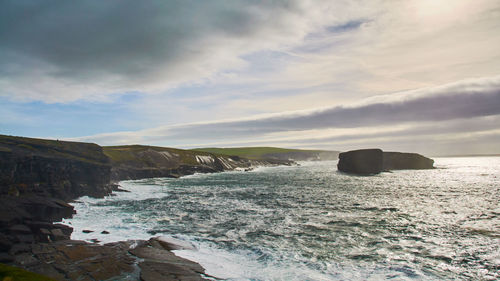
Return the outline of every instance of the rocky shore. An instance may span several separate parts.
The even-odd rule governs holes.
[[[293,161],[265,160],[252,160],[235,157],[167,148],[142,146],[102,147],[95,144],[4,136],[0,135],[0,263],[15,266],[59,280],[103,280],[112,279],[135,280],[203,280],[204,269],[197,264],[174,255],[170,250],[178,248],[178,245],[157,239],[146,241],[126,241],[102,245],[70,240],[73,228],[59,223],[64,218],[70,218],[74,213],[74,209],[68,202],[82,196],[103,197],[118,189],[117,181],[127,179],[136,179],[152,177],[178,177],[199,172],[218,172],[237,169],[248,169],[254,166],[269,165],[290,165]]]

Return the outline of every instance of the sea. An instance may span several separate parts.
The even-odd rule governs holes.
[[[121,187],[130,192],[118,192],[102,199],[82,197],[73,204],[77,212],[74,218],[64,221],[74,228],[72,239],[94,241],[101,243],[163,236],[191,243],[197,250],[174,250],[176,255],[198,262],[206,269],[207,274],[226,280],[500,280],[500,157],[435,158],[435,170],[399,170],[371,176],[358,176],[337,172],[337,161],[301,162],[296,166],[261,167],[253,170],[191,175],[176,179],[158,178],[119,182]]]

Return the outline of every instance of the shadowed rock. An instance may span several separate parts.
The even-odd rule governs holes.
[[[383,171],[383,154],[382,150],[378,149],[363,149],[361,150],[357,150],[345,152],[339,154],[338,170],[343,172],[350,173],[360,174],[364,175],[375,174],[379,173]]]
[[[433,169],[434,160],[415,153],[385,152],[379,149],[363,149],[361,150],[357,150],[340,153],[338,165],[337,164],[338,170],[343,172],[364,175],[377,174],[383,171],[409,169]]]
[[[175,280],[209,280],[202,277],[209,277],[211,276],[206,275],[203,267],[196,263],[177,256],[170,251],[169,249],[177,247],[182,250],[185,246],[172,243],[178,241],[166,241],[165,239],[157,238],[153,238],[148,241],[143,242],[129,252],[142,260],[139,264],[141,270],[140,275],[141,280],[146,281]],[[211,277],[211,279],[215,279],[217,278]]]
[[[384,170],[389,170],[412,169],[433,169],[434,160],[428,158],[416,153],[387,152],[383,152],[383,162]]]

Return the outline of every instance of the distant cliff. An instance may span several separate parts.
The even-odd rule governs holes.
[[[220,155],[237,156],[257,160],[277,160],[306,161],[319,161],[334,160],[338,159],[339,151],[312,150],[292,149],[269,147],[238,147],[236,148],[201,148],[193,149],[193,151],[197,151],[220,154]]]
[[[433,169],[434,160],[415,153],[385,152],[379,149],[364,149],[360,150],[356,150],[345,152],[339,154],[338,170],[346,173],[363,174],[367,175],[370,174],[376,174],[385,171],[392,170],[415,169]]]
[[[199,172],[204,172],[202,173],[229,171],[237,169],[247,169],[257,166],[282,165],[289,165],[293,163],[292,161],[275,159],[260,160],[248,159],[236,156],[230,156],[200,151],[175,149],[171,148],[150,146],[134,145],[129,146],[118,146],[104,147],[104,153],[108,156],[111,161],[112,168],[111,179],[115,181],[130,179],[135,179],[155,177],[178,177]]]
[[[128,179],[138,179],[154,177],[178,177],[199,172],[218,172],[239,169],[245,170],[257,166],[282,165],[291,165],[292,161],[275,159],[263,160],[248,159],[236,156],[229,156],[203,152],[160,147],[134,145],[124,146],[102,147],[96,144],[6,136],[0,135],[0,262],[12,262],[20,257],[16,249],[37,243],[69,239],[73,229],[67,226],[53,223],[72,216],[74,208],[65,202],[83,196],[101,197],[109,194],[118,187],[112,182]]]

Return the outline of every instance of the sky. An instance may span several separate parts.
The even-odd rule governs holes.
[[[0,134],[91,142],[104,145],[141,144],[183,148],[206,147],[269,146],[347,151],[353,149],[378,147],[386,150],[409,151],[432,155],[500,153],[500,2],[496,0],[361,0],[343,1],[297,0],[283,1],[229,0],[209,1],[179,0],[145,1],[123,0],[102,1],[26,0],[1,0],[0,5]]]

